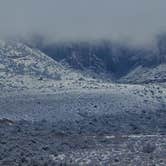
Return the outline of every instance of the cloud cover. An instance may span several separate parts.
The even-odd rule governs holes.
[[[80,39],[84,40],[89,39],[98,39],[102,38],[111,39],[109,38],[118,39],[126,39],[128,40],[133,39],[140,42],[150,41],[155,34],[166,30],[166,0],[0,0],[0,36],[3,37],[3,36],[18,35],[23,36],[36,33],[41,34],[53,39],[60,40],[71,40]]]

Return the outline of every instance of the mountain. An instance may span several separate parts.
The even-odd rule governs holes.
[[[36,50],[32,49],[21,43],[15,42],[2,42],[1,40],[0,45],[0,59],[1,69],[0,67],[1,73],[14,75],[18,74],[19,75],[29,75],[39,77],[43,77],[53,79],[60,79],[60,75],[59,73],[62,68],[60,65],[44,54],[38,50]]]
[[[1,77],[0,81],[1,85],[1,88],[8,87],[24,87],[26,83],[27,84],[34,84],[30,82],[33,80],[45,79],[43,78],[50,79],[58,80],[61,78],[60,71],[63,71],[61,66],[53,60],[42,53],[40,51],[32,49],[21,43],[15,42],[7,42],[1,41],[0,44],[0,73]]]
[[[53,90],[53,91],[65,89],[83,88],[88,87],[96,87],[96,83],[97,85],[99,81],[92,78],[86,73],[80,72],[71,68],[64,64],[56,61],[50,57],[43,53],[37,49],[32,48],[20,42],[16,41],[0,41],[0,89],[9,91],[14,90],[29,90],[33,91],[38,90]],[[106,82],[101,80],[99,82]],[[100,85],[103,86],[105,85]]]
[[[166,70],[165,66],[166,62],[166,38],[162,37],[158,37],[156,41],[156,45],[152,47],[145,48],[141,47],[133,46],[121,43],[117,43],[109,41],[84,42],[67,42],[53,43],[49,44],[44,42],[42,37],[34,37],[31,41],[31,47],[34,47],[40,50],[49,56],[57,61],[62,62],[69,65],[71,68],[79,70],[93,74],[101,75],[105,75],[105,80],[109,77],[112,81],[124,83],[150,83],[154,82],[163,83],[165,82],[165,74]]]

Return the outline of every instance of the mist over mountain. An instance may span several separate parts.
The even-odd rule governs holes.
[[[0,4],[0,20],[1,22],[0,37],[17,36],[21,36],[28,37],[32,34],[37,33],[41,34],[49,38],[54,41],[87,40],[91,39],[97,40],[104,39],[125,40],[138,43],[151,43],[155,35],[159,32],[165,31],[166,25],[165,19],[166,15],[165,11],[166,9],[166,2],[163,0],[138,0],[140,1],[132,0],[126,0],[122,2],[121,0],[83,0],[85,1],[77,0],[72,0],[68,1],[64,0],[30,0],[26,1],[18,0],[10,1],[12,0],[2,0]]]
[[[124,42],[119,42],[108,40],[89,41],[61,42],[49,42],[43,37],[39,35],[34,35],[29,42],[26,42],[32,47],[36,48],[40,50],[55,60],[61,62],[66,63],[72,68],[85,71],[88,70],[98,74],[103,73],[111,74],[113,79],[118,79],[126,75],[140,66],[143,68],[147,68],[150,70],[152,70],[158,66],[166,63],[166,34],[164,33],[157,36],[155,40],[155,45],[151,46],[134,46]]]

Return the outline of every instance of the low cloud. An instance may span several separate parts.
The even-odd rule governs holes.
[[[0,37],[13,36],[29,36],[33,34],[39,34],[46,36],[52,40],[77,40],[100,39],[122,39],[130,41],[143,42],[147,42],[151,41],[156,34],[162,31],[165,31],[166,25],[166,20],[165,22],[166,14],[166,1],[162,0],[124,0],[126,1],[118,0],[11,0],[0,0]]]

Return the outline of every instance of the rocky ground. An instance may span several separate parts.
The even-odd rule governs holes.
[[[46,120],[41,123],[30,123],[25,121],[15,122],[4,119],[0,121],[1,124],[0,129],[0,165],[5,166],[45,166],[68,165],[111,165],[115,165],[124,166],[128,165],[133,166],[145,166],[147,165],[151,166],[155,166],[159,165],[164,166],[166,165],[166,135],[161,135],[161,133],[155,133],[150,135],[144,134],[135,135],[115,134],[114,135],[94,134],[89,135],[84,133],[80,134],[76,133],[72,135],[69,130],[69,132],[57,131],[55,125],[47,124]]]
[[[98,166],[102,165],[135,166],[166,166],[166,113],[165,106],[166,102],[165,89],[157,86],[121,85],[112,85],[110,89],[100,89],[63,91],[56,93],[27,93],[21,92],[13,93],[6,93],[0,96],[0,166],[47,166],[70,165],[94,165]]]

